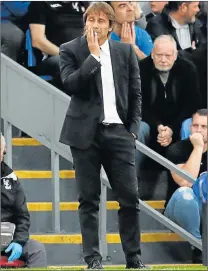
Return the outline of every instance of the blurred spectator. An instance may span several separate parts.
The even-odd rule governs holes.
[[[35,1],[30,3],[29,9],[29,13],[30,27],[33,47],[36,48],[35,52],[38,63],[38,72],[45,74],[50,74],[54,76],[57,80],[56,84],[59,86],[60,82],[59,57],[59,46],[64,43],[74,39],[82,34],[83,30],[83,14],[89,2],[76,1],[78,2],[62,1]]]
[[[135,25],[143,29],[145,29],[147,24],[145,16],[140,6],[139,2],[132,2],[133,6],[135,6]]]
[[[168,1],[150,1],[151,13],[147,14],[146,17],[147,22],[155,16],[159,14],[161,14],[162,11],[165,5],[168,4]]]
[[[166,203],[166,208],[164,214],[169,218],[182,227],[196,238],[201,240],[200,225],[202,204],[202,200],[197,191],[198,181],[195,181],[195,185],[181,177],[172,171],[171,172],[168,197]],[[184,170],[195,179],[199,177],[202,172],[207,172],[207,117],[208,113],[207,109],[200,109],[192,116],[191,132],[191,136],[187,139],[177,142],[170,147],[168,151],[168,159],[179,167]],[[202,263],[201,252],[197,249],[193,249],[193,254],[192,259],[193,263]],[[206,198],[207,192],[207,186],[206,182],[207,176],[206,174],[202,187],[202,194],[204,198]]]
[[[199,7],[200,5],[200,12],[195,16],[201,21],[202,25],[202,30],[205,37],[207,37],[207,19],[208,5],[208,1],[203,1],[205,2],[200,1]]]
[[[29,4],[31,2],[27,1],[1,1],[1,52],[3,53],[15,61],[17,61],[19,56],[20,52],[24,39],[24,33],[28,27],[27,13]]]
[[[193,52],[190,56],[190,60],[193,62],[196,67],[197,73],[198,73],[199,83],[199,88],[201,96],[201,106],[202,108],[206,108],[207,106],[207,42],[206,42],[199,48],[198,48],[195,50]]]
[[[139,1],[139,4],[145,16],[151,12],[150,3],[150,1],[145,1],[147,2],[141,1]]]
[[[140,62],[141,87],[143,100],[142,113],[143,121],[149,124],[151,130],[150,133],[150,144],[152,148],[161,153],[164,148],[171,144],[174,141],[179,139],[181,125],[183,121],[195,112],[199,105],[200,95],[198,88],[198,82],[196,69],[192,63],[186,60],[177,57],[177,52],[176,43],[172,36],[166,35],[162,35],[155,40],[151,57],[148,57]]]
[[[188,55],[189,59],[193,62],[196,67],[198,74],[201,97],[202,99],[201,108],[206,108],[207,106],[207,41],[204,43],[198,48]],[[207,39],[207,19],[208,3],[207,1],[205,2],[200,2],[200,11],[198,15],[197,13],[198,20],[199,18],[202,24],[202,28],[204,35]]]
[[[173,36],[177,44],[177,50],[187,50],[179,53],[186,55],[188,51],[190,53],[195,49],[205,42],[205,39],[201,28],[202,26],[201,22],[197,18],[196,20],[196,15],[199,11],[199,2],[193,1],[189,2],[181,1],[170,1],[163,10],[160,15],[156,16],[149,21],[146,29],[151,36],[154,41],[159,35],[169,34]]]
[[[113,31],[111,34],[111,38],[112,40],[116,40],[127,43],[132,44],[133,47],[139,59],[143,59],[151,53],[153,46],[151,38],[147,32],[134,24],[135,20],[135,8],[134,4],[131,3],[133,2],[108,2],[113,8],[115,12],[115,21],[113,29]]]

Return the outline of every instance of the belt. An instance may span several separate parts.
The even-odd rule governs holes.
[[[106,126],[104,127],[110,127],[121,126],[122,125],[123,127],[123,124],[119,123],[111,123],[103,122],[99,124]]]

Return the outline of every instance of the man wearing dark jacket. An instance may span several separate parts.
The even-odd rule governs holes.
[[[23,189],[17,177],[13,171],[9,166],[4,163],[3,158],[6,152],[6,146],[4,137],[1,134],[1,222],[9,222],[15,224],[15,230],[12,242],[10,244],[3,253],[7,256],[9,262],[19,259],[19,258],[25,261],[27,267],[31,268],[42,267],[46,267],[46,254],[45,250],[44,245],[36,241],[29,239],[30,216],[27,208],[26,199]]]
[[[168,35],[162,35],[155,40],[152,56],[145,59],[140,62],[141,87],[142,91],[143,103],[142,111],[143,121],[148,123],[150,127],[151,140],[152,146],[158,151],[163,149],[168,146],[173,142],[179,139],[179,134],[183,120],[190,117],[198,108],[200,99],[200,93],[198,87],[197,75],[195,66],[190,62],[184,59],[177,57],[176,43],[172,37]]]
[[[190,53],[195,49],[203,44],[205,40],[202,30],[202,23],[195,17],[199,10],[199,2],[193,1],[189,2],[185,1],[169,1],[168,5],[164,8],[161,14],[151,19],[148,23],[146,29],[154,41],[159,35],[168,35],[168,34],[173,36],[176,42],[178,51],[179,49],[184,51],[179,53],[186,55],[188,51]]]
[[[118,212],[121,241],[128,268],[140,269],[145,267],[140,258],[141,253],[140,246],[139,201],[138,187],[135,164],[135,140],[141,119],[141,95],[139,70],[137,57],[131,45],[122,43],[108,39],[115,17],[112,7],[105,2],[96,2],[91,4],[84,14],[85,28],[85,35],[60,46],[60,65],[61,77],[67,93],[72,97],[61,132],[60,142],[70,146],[76,170],[76,180],[79,196],[79,211],[83,245],[84,257],[89,269],[102,269],[102,257],[99,251],[99,229],[98,216],[101,188],[100,175],[101,165],[104,167],[113,191],[116,193],[120,208]]]

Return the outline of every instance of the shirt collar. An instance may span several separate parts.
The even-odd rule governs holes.
[[[169,15],[173,26],[175,29],[189,29],[189,25],[188,24],[180,25],[173,17]]]
[[[105,54],[110,55],[109,43],[108,38],[104,43],[104,44],[100,46],[100,47]]]

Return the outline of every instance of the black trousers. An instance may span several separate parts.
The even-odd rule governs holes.
[[[138,184],[136,175],[135,160],[135,140],[132,134],[121,124],[117,124],[110,126],[105,126],[99,123],[93,144],[87,150],[82,150],[72,147],[71,150],[74,161],[79,195],[79,214],[82,236],[84,257],[87,264],[94,259],[102,259],[99,250],[99,237],[98,233],[99,227],[99,217],[98,215],[101,189],[100,171],[102,164],[105,170],[112,188],[115,194],[120,206],[118,213],[119,223],[119,231],[122,245],[127,261],[136,261],[141,253],[140,250],[140,236],[139,213],[139,201]]]

